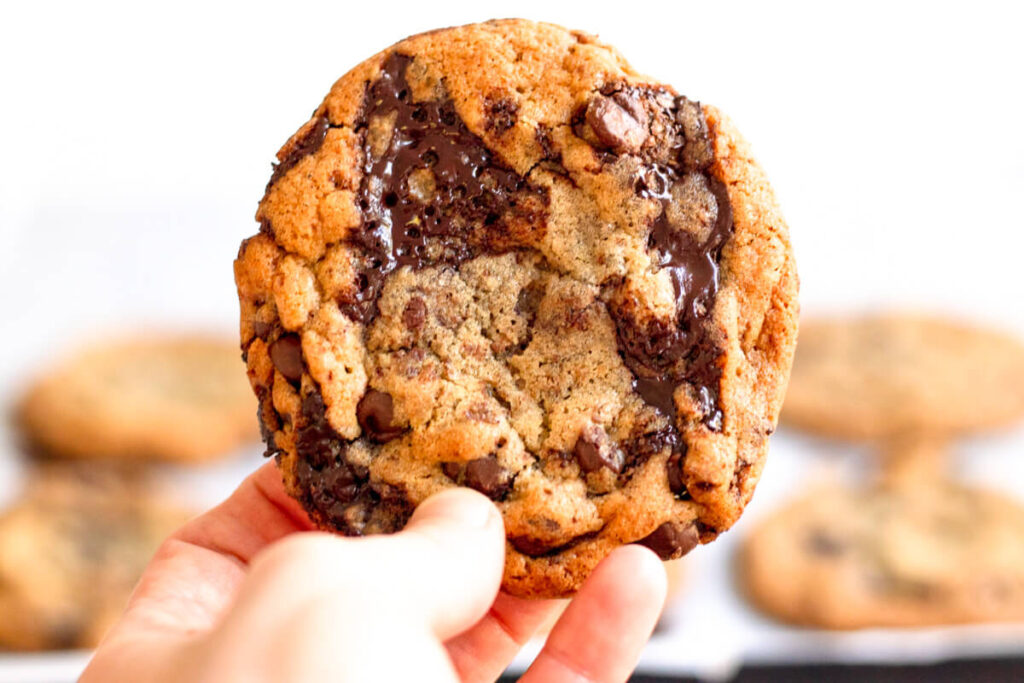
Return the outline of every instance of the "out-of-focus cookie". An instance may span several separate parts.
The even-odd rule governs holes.
[[[241,373],[237,347],[218,338],[198,336],[170,336],[164,337],[113,339],[83,350],[61,362],[32,385],[21,402],[17,417],[31,443],[50,455],[75,458],[103,458],[133,460],[155,459],[186,462],[206,460],[223,454],[258,435],[252,418],[257,406]]]
[[[851,317],[820,318],[802,321],[798,349],[782,415],[783,423],[828,436],[856,439],[880,439],[907,434],[953,435],[1005,426],[1024,417],[1024,343],[1002,333],[944,319],[906,313],[889,313]]]
[[[734,126],[719,112],[635,71],[616,50],[587,35],[546,24],[510,19],[441,30],[408,38],[364,62],[338,80],[311,118],[284,146],[257,213],[261,233],[243,242],[235,267],[241,310],[241,337],[269,451],[278,455],[286,486],[320,527],[354,535],[396,531],[427,496],[455,485],[475,488],[494,500],[503,514],[508,539],[504,589],[518,596],[557,597],[573,594],[600,560],[622,543],[643,543],[665,559],[676,558],[731,527],[754,491],[777,417],[795,343],[797,277],[788,233],[768,181]]]
[[[139,477],[93,466],[52,464],[44,466],[31,475],[26,493],[8,509],[0,513],[0,648],[20,651],[83,648],[95,646],[122,611],[136,580],[161,541],[188,518],[186,511],[156,497]]]
[[[786,622],[822,628],[906,627],[1024,619],[1024,506],[1002,495],[934,478],[915,483],[907,480],[869,488],[821,487],[751,528],[740,555],[740,577],[746,594],[758,608]]]

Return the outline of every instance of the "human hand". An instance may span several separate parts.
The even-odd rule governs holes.
[[[210,681],[413,680],[436,681],[482,681],[496,679],[530,636],[560,605],[559,601],[524,601],[499,592],[504,552],[504,530],[498,510],[483,496],[469,489],[448,490],[423,502],[400,534],[353,539],[315,531],[299,505],[285,493],[276,467],[269,462],[250,477],[222,504],[187,524],[162,545],[137,586],[124,615],[100,645],[81,680]],[[666,579],[659,559],[648,549],[636,545],[619,548],[600,564],[556,624],[522,681],[625,681],[655,625],[665,597]]]

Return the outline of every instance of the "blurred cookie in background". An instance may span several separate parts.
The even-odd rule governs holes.
[[[802,321],[793,371],[781,418],[785,424],[832,437],[855,439],[882,439],[905,434],[953,435],[1006,426],[1024,417],[1024,344],[1005,334],[935,317],[909,313],[888,313],[845,317],[819,318]]]
[[[236,344],[227,340],[198,335],[112,339],[85,349],[57,364],[28,389],[17,410],[16,418],[32,446],[50,455],[74,458],[99,458],[188,462],[205,461],[230,452],[233,448],[258,437],[252,418],[257,405],[249,388]]]
[[[177,505],[159,497],[144,476],[89,464],[51,463],[32,470],[23,496],[0,514],[0,649],[33,650],[84,648],[94,647],[120,614],[138,578],[161,541],[185,521],[190,515]]]
[[[850,629],[870,627],[911,627],[989,621],[1024,620],[1024,507],[1000,494],[957,484],[937,476],[921,478],[885,476],[881,484],[865,487],[823,486],[784,508],[751,529],[739,556],[739,576],[745,593],[758,608],[788,623],[831,629]]]

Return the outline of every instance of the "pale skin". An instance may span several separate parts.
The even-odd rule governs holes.
[[[269,462],[246,480],[226,502],[188,523],[162,545],[139,583],[121,619],[101,644],[81,679],[85,683],[114,680],[162,681],[364,681],[369,680],[494,681],[534,632],[560,605],[557,601],[520,600],[499,591],[505,547],[501,516],[488,499],[469,489],[448,490],[422,503],[402,533],[353,540],[315,531],[299,505],[286,494],[275,466]],[[666,577],[660,560],[647,548],[626,545],[611,554],[599,565],[556,624],[542,650],[521,681],[623,681],[628,678],[656,622],[666,596]]]

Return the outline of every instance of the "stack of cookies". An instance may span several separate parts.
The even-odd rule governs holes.
[[[26,390],[16,409],[14,422],[26,447],[28,474],[23,492],[0,515],[0,649],[39,650],[93,647],[120,613],[131,590],[158,544],[190,516],[178,499],[158,489],[155,462],[172,467],[210,461],[233,451],[237,446],[256,437],[252,416],[256,406],[246,385],[234,344],[215,337],[180,336],[110,339],[83,350],[50,368]]]
[[[824,628],[901,627],[1024,619],[1024,506],[1007,496],[958,482],[949,462],[950,443],[958,437],[1010,427],[1024,418],[1024,344],[1003,334],[934,317],[904,314],[810,320],[802,324],[799,347],[782,416],[784,423],[822,436],[873,444],[879,472],[870,485],[825,485],[786,507],[752,529],[740,557],[742,581],[751,600],[766,612],[791,623]]]

